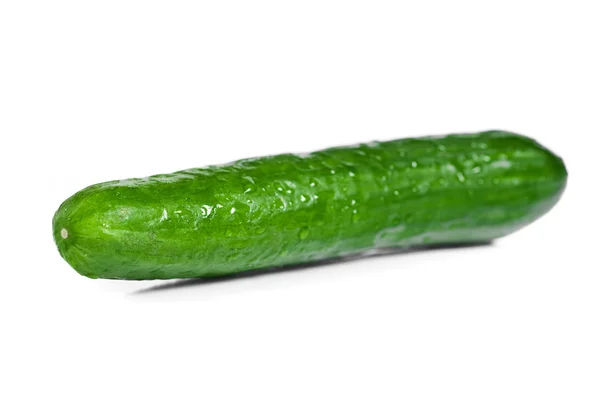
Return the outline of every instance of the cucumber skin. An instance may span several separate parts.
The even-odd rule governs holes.
[[[287,154],[242,160],[229,164],[188,170],[145,178],[113,181],[90,186],[78,192],[63,203],[53,217],[53,235],[61,256],[80,274],[92,278],[131,279],[140,280],[220,276],[256,269],[322,260],[382,248],[489,241],[513,232],[542,216],[558,201],[566,185],[567,173],[562,160],[532,139],[505,131],[488,131],[479,133],[404,139],[328,149],[306,155]]]

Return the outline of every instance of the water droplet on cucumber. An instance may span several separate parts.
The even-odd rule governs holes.
[[[302,227],[299,233],[299,238],[302,240],[308,237],[309,232],[309,228],[305,226],[306,227]]]

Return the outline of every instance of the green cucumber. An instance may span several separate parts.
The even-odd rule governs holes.
[[[489,131],[480,133],[404,139],[328,149],[305,155],[286,154],[242,160],[230,164],[186,170],[170,174],[102,183],[85,188],[65,201],[53,217],[53,235],[61,256],[80,274],[93,278],[130,279],[163,279],[220,276],[256,269],[315,261],[384,248],[489,241],[513,232],[542,216],[557,202],[566,185],[567,172],[561,159],[532,139],[505,131]]]

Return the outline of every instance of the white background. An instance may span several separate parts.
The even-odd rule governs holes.
[[[598,1],[258,1],[5,1],[0,3],[1,260],[0,398],[4,400],[115,400],[119,399],[290,400],[600,400],[600,265],[598,255],[598,165],[600,90]],[[159,283],[92,280],[77,275],[60,257],[51,239],[51,216],[63,200],[89,184],[119,178],[137,177],[279,152],[303,152],[335,145],[421,135],[484,130],[492,128],[508,129],[534,137],[563,157],[570,173],[568,187],[559,205],[537,223],[488,247],[434,251],[382,257],[215,283],[158,287]]]

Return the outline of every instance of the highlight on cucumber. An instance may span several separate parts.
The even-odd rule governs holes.
[[[331,148],[304,155],[286,154],[246,159],[227,164],[190,169],[169,174],[99,183],[81,190],[62,203],[53,219],[53,235],[60,254],[79,274],[92,278],[143,280],[223,276],[252,270],[311,262],[383,249],[487,242],[505,236],[522,228],[544,215],[557,203],[566,186],[567,172],[562,159],[531,138],[504,131],[485,132],[402,139]]]

